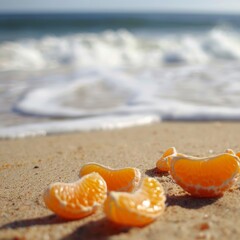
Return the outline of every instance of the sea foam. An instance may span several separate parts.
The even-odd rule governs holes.
[[[132,33],[124,29],[116,31],[106,31],[99,33],[82,33],[59,37],[47,36],[40,39],[28,39],[0,43],[0,74],[13,73],[14,82],[9,84],[7,97],[3,92],[0,84],[0,96],[5,96],[7,104],[8,98],[17,99],[12,105],[12,110],[25,116],[35,116],[33,123],[38,119],[38,123],[8,127],[3,126],[0,132],[0,137],[23,137],[41,134],[92,130],[130,126],[164,120],[240,120],[240,84],[239,80],[240,72],[240,34],[234,30],[216,27],[199,35],[194,33],[165,34],[148,37]],[[40,73],[41,77],[28,80],[20,79],[15,71],[28,75]],[[8,86],[8,82],[4,81],[3,90]],[[4,106],[5,102],[1,101],[0,105]],[[46,118],[41,122],[41,117]]]
[[[140,36],[123,29],[116,31],[105,31],[101,33],[87,33],[75,34],[60,37],[46,36],[39,39],[24,39],[13,42],[9,41],[0,43],[0,71],[13,70],[30,70],[49,69],[68,65],[82,67],[96,66],[105,67],[114,67],[129,66],[140,67],[145,66],[158,67],[165,64],[188,63],[204,63],[211,61],[222,59],[240,59],[240,44],[239,40],[240,34],[232,30],[217,27],[200,35],[194,34],[162,35],[149,38]]]
[[[47,85],[42,88],[33,89],[25,94],[15,106],[14,109],[19,112],[31,115],[58,118],[68,118],[85,117],[112,114],[124,115],[129,114],[157,114],[161,119],[168,120],[201,120],[224,119],[236,119],[240,118],[239,96],[240,90],[240,84],[237,77],[240,75],[239,64],[232,64],[215,65],[210,69],[205,65],[189,66],[174,68],[174,72],[169,69],[146,69],[128,73],[126,70],[96,70],[87,72],[84,74],[80,72],[78,78],[76,73],[74,78],[57,84]],[[66,74],[66,78],[70,77]]]
[[[152,123],[157,122],[160,120],[158,116],[154,115],[140,116],[142,115],[134,115],[130,116],[118,116],[98,117],[91,119],[79,119],[75,120],[55,121],[44,123],[36,124],[38,123],[32,124],[22,125],[3,128],[4,129],[0,129],[0,138],[6,139],[11,138],[20,138],[40,136],[50,134],[63,133],[70,132],[68,133],[79,131],[83,132],[93,130],[106,130],[127,128],[127,127],[143,125]]]

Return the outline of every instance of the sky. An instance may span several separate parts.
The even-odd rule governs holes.
[[[108,11],[114,11],[143,12],[152,11],[165,12],[163,11],[172,12],[217,12],[236,13],[240,13],[240,0],[39,0],[0,0],[0,12],[71,12]]]

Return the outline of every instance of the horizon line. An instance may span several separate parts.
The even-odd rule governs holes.
[[[200,11],[190,10],[151,10],[144,11],[124,10],[94,10],[96,11],[90,10],[78,11],[74,10],[62,11],[43,11],[45,10],[39,11],[34,10],[22,11],[1,11],[0,9],[0,14],[9,15],[17,14],[21,15],[34,14],[197,14],[195,15],[200,14],[205,15],[203,14],[210,15],[236,15],[240,14],[240,11],[208,11],[204,10]]]

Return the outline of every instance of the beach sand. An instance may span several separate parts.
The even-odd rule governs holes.
[[[240,123],[234,122],[208,122],[204,123],[190,122],[164,122],[156,124],[119,130],[104,131],[59,135],[12,140],[0,140],[0,239],[41,239],[46,240],[63,239],[126,239],[130,240],[159,239],[239,239],[240,233],[240,197],[239,182],[222,197],[215,199],[199,199],[190,197],[178,186],[172,180],[168,174],[163,175],[157,174],[154,170],[156,162],[167,147],[175,146],[179,152],[197,156],[205,156],[223,152],[226,148],[231,148],[236,151],[240,149]],[[80,166],[89,162],[97,162],[116,168],[131,166],[139,168],[144,176],[155,176],[163,185],[167,195],[167,208],[163,215],[150,225],[142,228],[132,228],[118,227],[105,219],[104,214],[100,211],[93,215],[78,221],[66,221],[56,216],[43,205],[42,193],[50,183],[58,181],[69,182],[77,180]]]

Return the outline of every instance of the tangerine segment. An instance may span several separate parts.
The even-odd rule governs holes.
[[[114,169],[95,163],[90,163],[83,166],[80,171],[80,176],[83,176],[92,172],[96,172],[100,174],[104,179],[106,182],[109,191],[115,190],[116,191],[125,191],[130,192],[138,185],[141,178],[141,174],[139,170],[136,168],[130,168]]]
[[[192,157],[185,155],[179,155],[171,159],[170,173],[175,181],[185,190],[194,196],[201,197],[214,197],[221,196],[225,190],[229,189],[236,181],[239,174],[239,162],[237,157],[231,154],[226,153],[208,158],[198,158]]]
[[[159,170],[161,172],[168,172],[170,169],[170,162],[171,156],[173,156],[177,155],[177,151],[176,151],[175,147],[170,147],[172,148],[167,149],[161,157],[157,162],[156,164],[157,170]]]
[[[128,226],[143,226],[148,224],[155,220],[158,216],[162,214],[165,208],[165,201],[166,199],[162,185],[155,179],[150,177],[144,179],[140,187],[137,191],[133,193],[115,192],[114,191],[110,192],[104,204],[104,210],[107,218],[112,221],[118,224]]]
[[[103,178],[97,173],[92,173],[85,176],[79,180],[73,183],[52,183],[44,193],[44,201],[47,207],[55,213],[60,216],[67,219],[79,219],[86,216],[91,214],[96,211],[98,207],[102,205],[105,200],[107,196],[107,187],[105,182]]]

